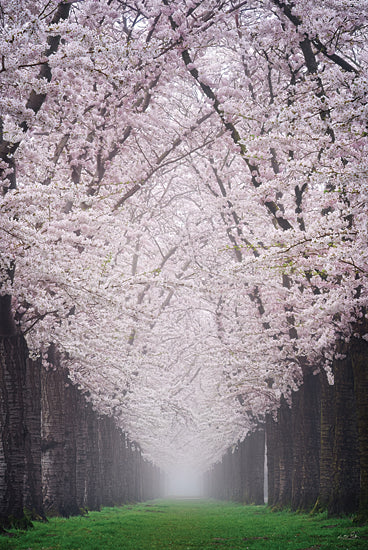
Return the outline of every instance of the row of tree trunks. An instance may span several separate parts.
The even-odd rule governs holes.
[[[205,492],[208,496],[222,500],[230,500],[247,504],[264,504],[264,471],[265,449],[265,433],[264,426],[259,426],[257,430],[251,433],[233,449],[229,449],[220,463],[216,464],[204,477]]]
[[[159,483],[152,489],[158,471],[152,465],[144,462],[139,447],[130,441],[116,425],[113,419],[105,416],[99,417],[75,386],[71,385],[65,370],[58,368],[42,371],[42,469],[45,513],[49,516],[56,515],[68,516],[80,514],[84,509],[99,509],[101,505],[112,506],[128,502],[141,501],[145,496],[143,485],[144,477],[149,475],[153,478],[148,492],[156,497],[159,493]],[[59,362],[57,356],[52,355],[53,365]]]
[[[79,390],[71,384],[66,371],[61,368],[57,350],[52,346],[49,351],[49,363],[56,368],[43,369],[40,360],[32,361],[29,357],[26,343],[22,335],[13,334],[0,336],[0,530],[14,525],[24,527],[30,524],[30,519],[39,519],[54,515],[68,516],[78,514],[87,509],[98,510],[101,505],[112,505],[141,500],[147,495],[151,498],[160,496],[163,483],[160,471],[142,458],[140,449],[115,425],[113,419],[98,415]]]
[[[314,506],[319,493],[320,461],[320,396],[319,377],[310,372],[304,367],[304,382],[298,391],[293,393],[291,408],[283,397],[275,419],[268,414],[266,421],[267,441],[268,497],[268,504],[276,509],[288,507],[294,510],[303,511],[309,510]]]
[[[368,342],[356,335],[348,343],[342,342],[337,343],[338,358],[333,362],[334,385],[329,384],[326,374],[323,370],[318,374],[314,374],[305,361],[301,360],[304,381],[299,390],[293,393],[290,406],[282,397],[276,417],[267,414],[265,425],[267,444],[268,504],[276,509],[288,507],[295,511],[328,510],[330,515],[342,515],[357,514],[358,520],[367,520],[368,514]],[[221,463],[205,476],[208,493],[216,498],[234,500],[246,503],[259,502],[247,485],[249,478],[252,484],[258,475],[252,471],[252,464],[263,464],[258,448],[262,443],[256,441],[261,432],[255,432],[235,449],[227,452]],[[361,333],[367,333],[367,327],[359,327]],[[260,487],[259,478],[255,486]]]
[[[275,419],[270,416],[266,418],[269,504],[276,508],[290,507],[294,510],[320,510],[327,509],[330,515],[347,515],[357,513],[361,519],[367,519],[368,491],[368,373],[367,365],[368,343],[360,338],[354,338],[348,343],[342,342],[338,344],[338,358],[333,363],[334,385],[329,385],[325,371],[313,376],[304,365],[304,382],[298,391],[293,394],[291,407],[282,399]]]

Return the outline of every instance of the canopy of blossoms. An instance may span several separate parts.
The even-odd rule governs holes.
[[[205,469],[246,434],[301,383],[300,357],[307,357],[312,370],[328,369],[338,339],[349,339],[367,309],[367,157],[367,45],[368,1],[190,0],[85,0],[76,2],[9,0],[0,2],[1,88],[1,171],[4,185],[1,200],[1,292],[12,296],[14,316],[34,355],[41,354],[48,369],[47,350],[55,342],[73,379],[101,413],[111,415],[139,443],[145,455],[164,469],[181,460]]]

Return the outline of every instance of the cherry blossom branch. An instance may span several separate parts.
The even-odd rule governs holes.
[[[156,166],[154,166],[146,177],[140,182],[136,184],[118,200],[113,209],[116,210],[121,206],[132,196],[143,187],[146,182],[160,169],[170,164],[175,163],[189,155],[213,142],[213,140],[207,141],[189,152],[174,159],[162,163],[182,142],[188,131],[186,131],[183,136],[178,138],[172,143],[170,147],[161,154],[156,161]],[[189,132],[192,132],[200,126],[200,125],[213,115],[213,111],[209,112],[196,121],[196,123],[190,127]]]
[[[312,42],[319,52],[339,66],[345,71],[349,72],[360,73],[357,69],[336,53],[330,54],[326,46],[322,44],[318,37],[311,40],[305,32],[305,38],[300,44],[304,54],[306,55],[306,59],[309,58],[309,50],[308,43]],[[303,22],[299,16],[293,14],[292,9],[295,5],[292,3],[287,4],[280,0],[272,0],[283,12],[288,19],[298,28]],[[310,62],[312,62],[312,58],[310,58]]]
[[[356,271],[357,272],[359,272],[365,275],[367,275],[368,274],[368,270],[367,269],[363,269],[356,265],[353,260],[347,261],[349,260],[344,260],[341,258],[339,258],[339,261],[342,263],[352,266]]]
[[[181,56],[188,70],[199,85],[205,96],[209,98],[212,101],[214,109],[220,118],[225,128],[229,133],[233,141],[239,148],[241,156],[248,168],[251,174],[251,180],[254,187],[258,188],[262,184],[259,180],[259,168],[248,158],[247,151],[238,131],[235,126],[231,121],[227,120],[223,111],[220,107],[220,103],[217,98],[211,87],[203,82],[200,78],[198,70],[194,66],[188,50],[183,50]],[[288,230],[292,228],[292,226],[288,220],[282,216],[278,215],[281,210],[275,201],[266,201],[265,205],[274,218],[277,225],[284,230]],[[175,29],[176,25],[171,17],[172,25]]]
[[[16,186],[15,166],[13,156],[20,145],[20,141],[13,143],[3,139],[2,130],[2,120],[0,120],[0,159],[4,161],[12,171],[5,177],[9,182],[9,188],[13,190]],[[26,107],[32,110],[36,114],[40,109],[46,98],[46,94],[38,94],[34,91],[32,91],[27,102]],[[56,25],[59,21],[68,19],[71,4],[69,3],[60,2],[51,23]],[[47,41],[49,46],[45,52],[45,56],[48,57],[57,52],[61,37],[59,36],[52,37],[49,37]],[[44,78],[49,82],[51,79],[51,70],[49,65],[47,62],[42,65],[39,75],[40,79]],[[28,123],[25,121],[20,124],[20,126],[25,133],[28,129]],[[3,60],[3,68],[4,66],[4,58]]]

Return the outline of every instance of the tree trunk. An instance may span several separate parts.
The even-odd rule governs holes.
[[[354,384],[357,408],[357,418],[360,465],[360,482],[359,505],[357,521],[362,522],[368,521],[368,342],[362,339],[353,338],[351,344],[351,356],[354,375]]]
[[[78,389],[74,387],[74,390],[76,394],[76,413],[78,421],[76,427],[75,441],[76,443],[76,498],[79,510],[85,510],[87,506],[86,500],[87,498],[87,483],[88,453],[89,449],[88,440],[87,411],[87,404],[83,395]]]
[[[116,504],[122,504],[127,502],[126,471],[126,460],[125,435],[115,424],[113,420],[111,420],[113,424],[113,448],[114,452],[113,471],[113,485],[114,489],[113,494],[113,499]],[[135,457],[134,467],[135,465],[135,471],[138,471],[138,482],[142,484],[139,460],[140,457]],[[142,500],[141,496],[137,496],[136,500]]]
[[[336,413],[335,412],[335,386],[328,383],[326,374],[323,369],[320,374],[321,390],[321,438],[320,461],[320,488],[318,498],[314,507],[314,511],[321,511],[327,509],[331,498],[333,478],[333,455]]]
[[[135,473],[135,500],[138,502],[142,501],[143,490],[142,483],[142,457],[140,448],[134,443],[134,451],[133,458],[135,469],[134,467]]]
[[[76,424],[79,420],[76,416],[76,408],[74,388],[70,387],[70,381],[65,370],[60,368],[58,353],[52,345],[49,352],[49,359],[52,364],[58,366],[57,370],[42,370],[42,465],[43,491],[45,512],[49,516],[67,516],[79,514],[79,509],[76,494]]]
[[[343,359],[335,360],[333,365],[334,377],[336,413],[333,458],[333,480],[332,493],[328,509],[329,514],[339,516],[357,512],[358,504],[360,480],[358,447],[356,405],[354,390],[354,382],[351,358],[348,354],[349,350],[347,345],[340,343],[338,351],[347,356]]]
[[[63,506],[61,512],[63,516],[67,517],[80,514],[81,510],[78,503],[77,490],[77,444],[78,430],[80,423],[80,419],[78,413],[78,401],[82,398],[76,387],[72,385],[65,371],[63,379],[67,380],[64,385],[64,441],[63,488]]]
[[[25,398],[26,362],[28,351],[24,339],[21,335],[0,336],[0,425],[1,429],[0,446],[0,527],[8,527],[12,525],[21,526],[28,526],[23,513],[24,484],[26,473],[26,429],[24,409]]]
[[[261,427],[248,435],[240,446],[240,451],[242,470],[242,487],[243,491],[241,497],[241,502],[248,504],[264,504],[264,468],[265,446],[265,432],[263,427]]]
[[[100,487],[101,491],[101,504],[104,506],[114,506],[113,487],[112,478],[113,480],[113,424],[111,419],[107,417],[100,417],[98,425],[99,435],[100,473],[100,477],[101,483]]]
[[[46,519],[43,508],[42,489],[41,448],[41,360],[39,359],[34,361],[28,358],[26,365],[26,373],[25,412],[26,421],[25,442],[25,450],[26,472],[25,484],[24,507],[32,519]]]
[[[101,506],[101,480],[99,467],[100,461],[100,456],[98,443],[99,439],[99,428],[98,430],[99,419],[97,413],[93,410],[91,405],[88,403],[87,412],[87,440],[88,444],[87,457],[86,497],[86,505],[89,510],[99,510]]]
[[[228,451],[228,464],[229,470],[228,474],[230,485],[230,490],[231,500],[238,502],[243,502],[242,487],[244,466],[242,463],[242,458],[239,444],[236,448]]]
[[[231,451],[228,449],[223,459],[224,463],[224,483],[225,499],[228,500],[232,500],[233,498],[233,493],[232,474],[231,455]]]
[[[292,497],[292,509],[296,511],[308,511],[312,509],[318,497],[319,491],[319,467],[320,445],[320,415],[319,376],[310,373],[307,366],[303,365],[304,376],[302,385],[297,392],[294,392],[292,399],[292,418],[293,452]]]
[[[275,505],[279,497],[279,478],[280,474],[279,469],[279,455],[278,457],[279,448],[277,444],[277,425],[272,415],[268,414],[266,417],[266,428],[267,450],[267,464],[268,486],[268,505],[272,507]]]
[[[292,424],[292,416],[291,409],[282,395],[281,398],[277,418],[277,441],[278,451],[277,455],[278,459],[278,472],[279,476],[278,483],[278,494],[273,505],[275,507],[290,507],[292,495],[292,482],[293,460]]]

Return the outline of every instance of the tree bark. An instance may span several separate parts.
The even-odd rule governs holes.
[[[256,431],[250,433],[240,445],[239,451],[242,474],[241,478],[242,484],[242,493],[240,501],[247,504],[255,504],[257,505],[264,504],[264,468],[265,446],[265,432],[263,427],[259,427]]]
[[[357,408],[357,420],[360,466],[360,481],[359,506],[357,520],[359,522],[366,522],[368,519],[368,342],[354,337],[351,343],[351,355],[354,378],[354,385]]]
[[[60,367],[58,352],[52,345],[49,352],[49,360],[57,369],[42,370],[42,440],[41,444],[42,454],[42,471],[44,504],[46,515],[51,516],[65,516],[76,515],[80,512],[77,501],[76,490],[76,430],[75,425],[79,420],[76,416],[76,410],[75,395],[66,371]]]
[[[292,428],[292,418],[291,409],[282,395],[278,411],[277,418],[277,441],[278,451],[277,455],[278,459],[278,494],[272,506],[282,508],[291,506],[292,490],[293,453]]]
[[[25,457],[26,467],[25,480],[24,507],[31,519],[45,519],[43,506],[42,489],[41,448],[41,371],[42,367],[40,358],[34,361],[27,357],[26,366],[26,380],[25,407],[24,411],[26,423],[25,440]]]
[[[89,403],[86,410],[87,440],[87,452],[86,483],[86,487],[85,506],[90,510],[99,510],[101,506],[101,481],[99,468],[100,462],[100,455],[98,443],[99,441],[99,427],[98,429],[99,419],[97,413],[93,410],[91,405]]]
[[[266,417],[266,428],[267,450],[267,464],[268,486],[268,505],[272,507],[278,502],[279,494],[279,478],[280,474],[279,469],[279,448],[277,444],[277,425],[275,420],[269,413]]]
[[[292,510],[297,511],[308,511],[312,509],[318,497],[319,491],[319,467],[320,445],[320,399],[319,376],[313,374],[308,370],[308,366],[303,364],[303,385],[292,395],[292,419],[293,453],[292,496]]]
[[[320,484],[319,495],[313,510],[320,511],[327,509],[332,495],[333,471],[333,453],[336,415],[335,408],[335,386],[328,383],[326,374],[323,369],[320,374],[321,390],[321,437],[320,460]]]
[[[12,525],[24,527],[28,524],[23,511],[24,485],[26,474],[26,462],[25,458],[26,450],[25,394],[26,367],[28,351],[23,336],[15,335],[0,337],[0,425],[1,429],[0,446],[0,527],[8,527]]]
[[[67,380],[64,385],[64,434],[64,454],[63,475],[64,479],[63,488],[63,506],[61,510],[62,515],[66,517],[80,514],[81,510],[78,502],[77,487],[77,442],[78,432],[80,425],[80,419],[78,413],[78,401],[82,398],[76,387],[72,385],[65,371],[63,378]]]
[[[241,445],[240,443],[236,448],[228,451],[227,455],[228,473],[230,499],[235,502],[243,502],[242,486],[244,479],[244,465],[242,464]]]
[[[345,358],[334,361],[333,366],[334,377],[336,413],[333,458],[333,478],[332,493],[328,508],[329,515],[338,516],[354,513],[358,508],[359,489],[360,481],[357,424],[356,405],[352,364],[348,344],[339,343],[338,348],[339,354],[345,354]]]

